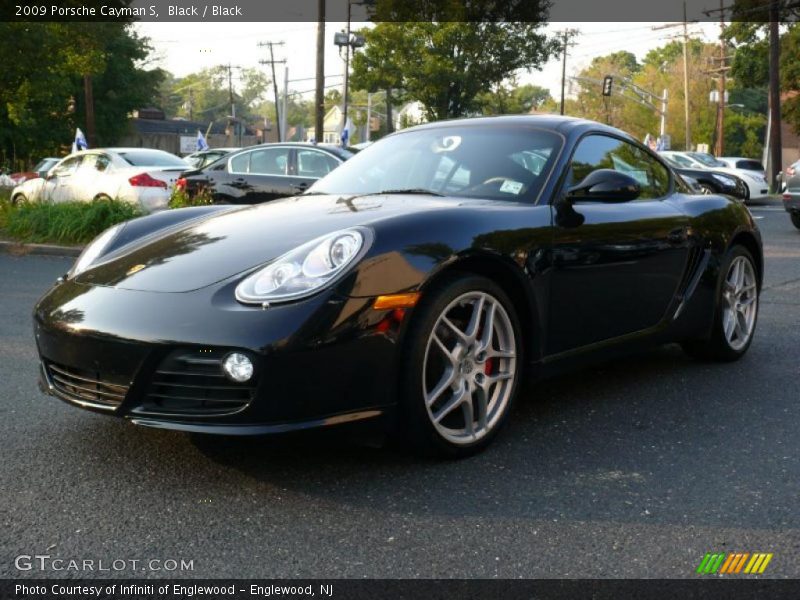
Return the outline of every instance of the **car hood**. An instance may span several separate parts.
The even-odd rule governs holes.
[[[76,278],[77,283],[118,287],[133,290],[164,292],[185,292],[202,288],[271,261],[300,245],[328,233],[357,225],[368,226],[372,223],[397,215],[420,211],[443,210],[469,204],[487,204],[480,200],[442,198],[420,195],[391,195],[357,196],[324,195],[293,197],[228,212],[190,223],[141,239],[119,249]]]

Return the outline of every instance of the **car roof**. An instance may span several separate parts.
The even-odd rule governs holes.
[[[522,115],[501,115],[458,119],[439,121],[419,125],[398,131],[390,135],[399,135],[410,131],[451,127],[455,126],[470,127],[479,127],[496,125],[527,126],[552,131],[566,137],[579,136],[587,132],[600,133],[605,133],[618,136],[643,147],[641,143],[625,131],[594,121],[576,117],[547,114],[526,114]]]

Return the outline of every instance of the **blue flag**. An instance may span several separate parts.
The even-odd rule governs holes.
[[[88,144],[84,135],[80,128],[76,128],[75,137],[72,146],[72,151],[73,153],[77,151],[82,150],[88,149]]]
[[[198,130],[197,134],[196,151],[202,151],[210,149],[205,138],[200,130]]]
[[[354,126],[352,120],[348,117],[342,129],[340,136],[341,146],[347,146],[351,136]]]

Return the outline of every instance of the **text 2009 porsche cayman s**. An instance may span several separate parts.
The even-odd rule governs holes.
[[[754,334],[763,269],[761,237],[747,208],[725,196],[697,195],[656,155],[621,131],[585,120],[540,115],[471,119],[423,125],[394,134],[367,148],[301,195],[250,207],[210,206],[168,211],[127,222],[102,233],[35,307],[34,320],[43,390],[74,405],[131,419],[136,424],[198,432],[260,434],[374,419],[420,449],[452,456],[477,451],[492,439],[508,415],[524,373],[542,375],[589,358],[608,357],[617,348],[678,341],[692,355],[721,360],[736,360],[747,351]]]

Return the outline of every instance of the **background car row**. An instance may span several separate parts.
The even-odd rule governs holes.
[[[70,155],[63,159],[45,158],[30,172],[17,174],[19,183],[12,192],[12,201],[89,201],[100,198],[114,198],[135,203],[147,212],[166,209],[174,187],[191,197],[206,193],[214,203],[252,204],[301,193],[317,180],[331,172],[360,149],[300,143],[277,143],[241,148],[217,148],[196,152],[183,159],[161,150],[138,148],[115,148],[87,150]],[[762,197],[768,193],[762,165],[758,161],[740,157],[726,157],[719,159],[705,153],[664,151],[661,155],[696,193],[723,194],[745,201]],[[786,170],[787,177],[793,174],[791,167]]]

